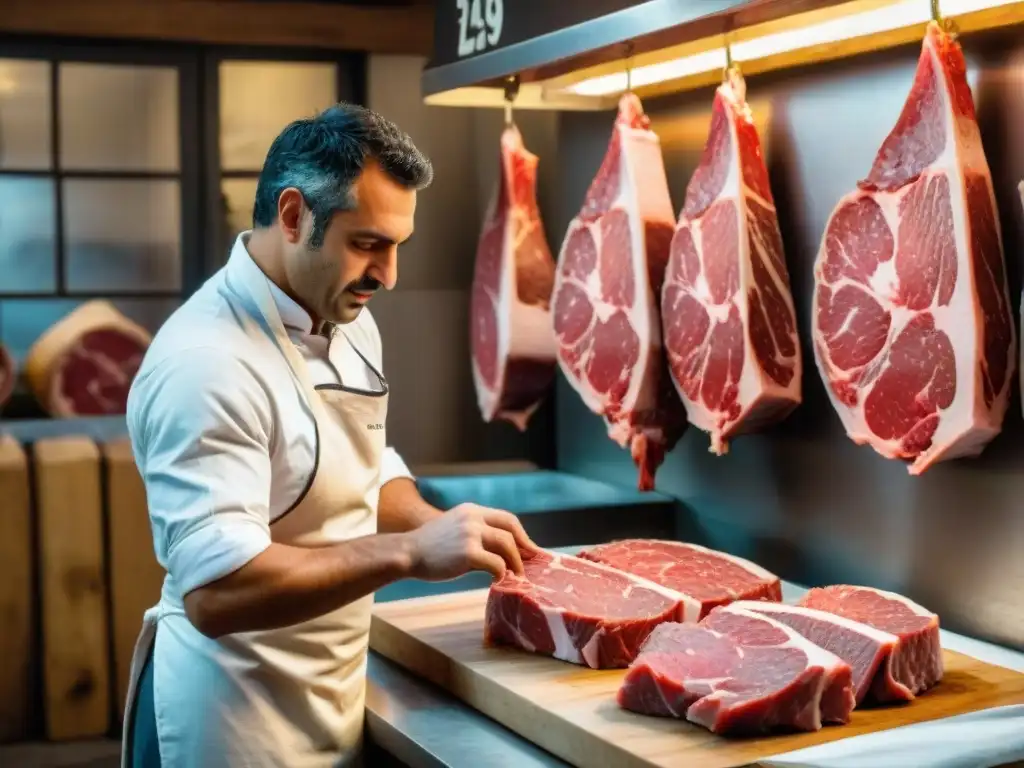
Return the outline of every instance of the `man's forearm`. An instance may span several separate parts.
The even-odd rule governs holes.
[[[217,581],[192,592],[184,598],[186,612],[194,625],[207,636],[216,637],[231,633],[264,630],[297,624],[336,610],[397,580],[407,577],[414,566],[413,555],[407,538],[399,533],[367,536],[321,548],[301,548],[275,543],[240,569]]]
[[[414,481],[408,478],[402,477],[390,480],[381,487],[378,505],[378,532],[383,533],[400,533],[412,530],[429,521],[443,514],[443,512],[425,501],[421,495]]]

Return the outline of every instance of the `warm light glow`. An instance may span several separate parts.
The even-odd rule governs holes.
[[[926,23],[931,19],[929,0],[898,0],[884,7],[853,13],[803,27],[766,35],[732,44],[732,56],[735,62],[750,61],[818,45],[834,43]],[[630,73],[632,87],[637,88],[718,70],[726,66],[725,49],[721,47],[679,59],[637,67]],[[623,92],[627,87],[626,71],[594,77],[568,86],[564,90],[583,96],[602,96]],[[1019,0],[941,0],[940,6],[943,16],[948,18],[1014,3]]]

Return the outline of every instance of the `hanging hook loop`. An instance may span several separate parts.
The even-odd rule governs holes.
[[[627,41],[625,45],[626,52],[625,57],[626,90],[628,92],[632,91],[632,74],[633,64],[632,59],[634,51],[634,43],[631,41]]]
[[[512,111],[513,107],[513,103],[518,94],[520,82],[519,74],[507,76],[505,81],[504,92],[504,97],[505,125],[512,125],[513,121]]]

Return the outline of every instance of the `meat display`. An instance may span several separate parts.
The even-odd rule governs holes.
[[[1016,360],[1016,332],[1012,321],[1001,234],[990,172],[981,141],[961,47],[934,21],[928,26],[911,91],[894,129],[882,144],[867,179],[839,202],[829,218],[814,268],[813,344],[817,366],[848,436],[859,445],[867,444],[884,457],[909,460],[909,472],[917,476],[939,461],[979,454],[1002,427]]]
[[[653,628],[666,621],[680,621],[683,615],[683,596],[656,584],[618,570],[570,556],[543,551],[524,562],[525,576],[520,578],[510,571],[491,586],[486,604],[484,634],[485,644],[506,645],[597,669],[627,667]]]
[[[13,359],[10,354],[4,346],[0,343],[0,407],[2,407],[12,395],[16,381],[16,367]]]
[[[799,602],[799,605],[840,616],[882,631],[896,637],[898,642],[872,680],[870,695],[873,700],[881,702],[909,700],[932,687],[942,679],[944,668],[938,616],[903,596],[894,593],[868,587],[843,585],[810,589]],[[837,655],[846,656],[837,648]]]
[[[538,157],[526,149],[520,132],[514,124],[507,125],[501,138],[499,179],[486,215],[478,245],[470,308],[471,324],[472,370],[480,411],[485,421],[505,420],[524,432],[530,418],[552,386],[556,370],[555,344],[549,305],[554,280],[555,264],[546,239],[536,197]]]
[[[552,301],[558,360],[564,375],[589,409],[605,418],[610,439],[628,449],[639,470],[638,488],[653,489],[655,472],[686,430],[686,413],[673,387],[663,352],[659,299],[675,221],[659,142],[637,96],[629,91],[622,96],[606,154],[580,210],[570,223],[559,253]]]
[[[107,301],[97,300],[84,303],[57,322],[38,338],[27,354],[24,365],[25,377],[34,396],[49,415],[56,417],[98,416],[124,414],[131,384],[151,341],[150,333],[126,317]]]
[[[737,600],[759,600],[782,601],[781,582],[778,577],[748,560],[693,544],[666,540],[632,539],[616,541],[588,548],[579,553],[578,557],[608,565],[644,578],[683,594],[685,598],[686,614],[683,620],[695,622],[707,615],[713,608]]]
[[[714,97],[710,130],[699,166],[690,181],[673,239],[661,300],[665,346],[672,378],[686,409],[690,423],[710,433],[710,452],[726,454],[730,438],[781,421],[801,402],[802,358],[782,239],[760,141],[745,95],[745,82],[739,71],[732,67]]]
[[[627,672],[617,697],[620,707],[645,714],[683,718],[722,735],[750,735],[782,728],[816,732],[825,722],[847,723],[854,705],[850,665],[771,619],[730,607],[714,609],[699,625],[673,623],[656,626]]]

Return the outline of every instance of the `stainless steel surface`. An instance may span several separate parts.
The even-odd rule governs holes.
[[[784,424],[761,434],[737,439],[725,457],[709,454],[707,435],[692,428],[657,473],[657,488],[683,502],[680,535],[749,557],[789,579],[810,584],[844,581],[867,583],[904,592],[939,613],[946,628],[1024,649],[1024,513],[1024,434],[1016,379],[1002,434],[977,459],[943,463],[914,478],[903,465],[850,442],[830,406],[809,345],[812,267],[828,214],[841,196],[867,174],[875,153],[896,120],[912,82],[919,47],[915,45],[880,54],[748,80],[749,100],[762,135],[791,275],[804,357],[803,403]],[[1006,34],[963,35],[983,138],[998,197],[1014,317],[1018,318],[1024,223],[1015,186],[1024,176],[1024,41]],[[617,483],[636,483],[636,471],[628,454],[608,440],[601,419],[589,413],[561,376],[556,400],[559,466],[563,471]],[[678,211],[705,141],[713,93],[707,90],[646,104],[662,142],[673,202]],[[557,155],[547,160],[559,164],[562,187],[556,222],[563,233],[601,161],[612,124],[606,114],[568,113],[562,115]]]
[[[515,74],[524,82],[561,75],[576,69],[623,58],[627,41],[632,44],[634,53],[641,53],[768,21],[803,11],[839,4],[848,0],[666,0],[648,0],[624,9],[500,48],[453,62],[426,68],[422,76],[422,95],[430,95],[460,87],[478,85],[498,85],[504,77]],[[535,1],[516,8],[517,13],[542,13]],[[513,6],[512,0],[505,0],[506,14]]]
[[[372,651],[368,662],[367,729],[372,740],[403,762],[414,768],[514,768],[551,768],[569,765],[446,693],[404,670]]]

